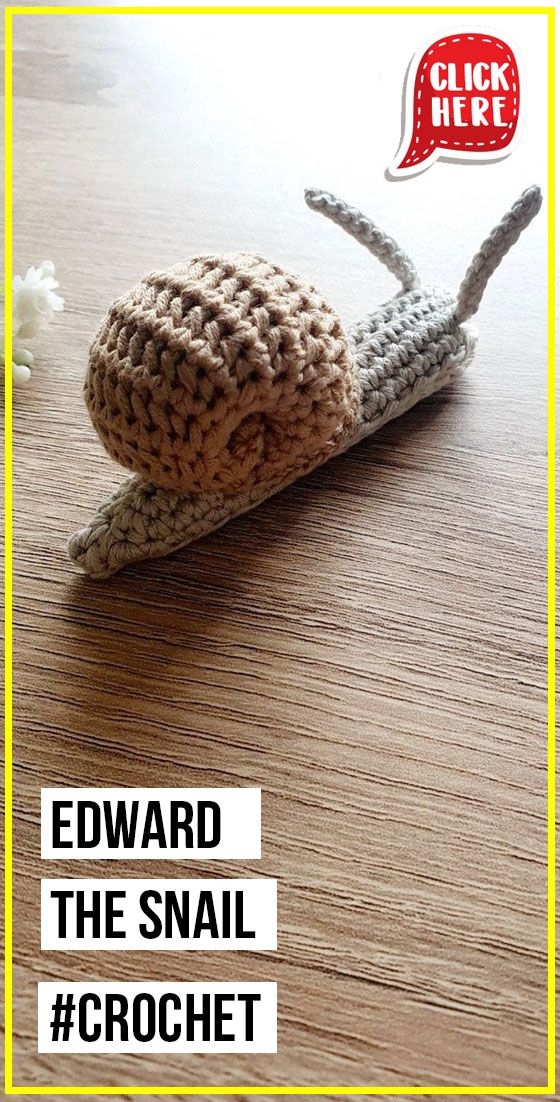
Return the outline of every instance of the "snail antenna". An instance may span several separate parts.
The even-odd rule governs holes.
[[[400,248],[395,240],[386,234],[356,208],[350,206],[330,193],[317,189],[305,189],[305,201],[312,210],[319,211],[342,228],[377,257],[400,282],[405,292],[419,285],[419,279],[413,262]]]
[[[472,316],[478,309],[489,279],[511,247],[515,244],[521,233],[530,223],[541,207],[542,195],[539,187],[534,185],[526,189],[485,240],[473,259],[460,286],[455,314],[458,322],[463,322]]]

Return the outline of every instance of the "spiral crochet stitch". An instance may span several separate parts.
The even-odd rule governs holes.
[[[314,288],[257,255],[199,256],[168,271],[151,273],[111,308],[93,343],[85,386],[86,402],[95,428],[111,456],[159,487],[181,491],[219,490],[230,495],[254,484],[271,485],[308,462],[325,460],[352,429],[358,417],[359,391],[345,335],[336,313]]]
[[[153,272],[113,304],[93,343],[85,386],[86,401],[96,430],[111,455],[134,472],[99,509],[92,522],[69,541],[71,559],[93,577],[105,578],[129,563],[174,551],[236,517],[363,438],[453,380],[472,358],[477,337],[468,319],[477,309],[489,277],[541,206],[540,190],[527,189],[481,246],[462,281],[458,294],[421,285],[413,263],[394,241],[357,210],[324,191],[307,191],[306,203],[336,222],[381,260],[401,280],[401,292],[345,331],[335,312],[314,288],[257,255],[198,256],[165,272]]]

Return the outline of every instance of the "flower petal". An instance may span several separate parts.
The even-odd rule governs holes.
[[[29,380],[32,375],[28,366],[12,362],[12,377],[14,385],[25,385]]]

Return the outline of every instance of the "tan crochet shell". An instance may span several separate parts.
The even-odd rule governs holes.
[[[490,276],[542,205],[539,187],[527,188],[479,247],[456,293],[422,286],[414,264],[398,244],[357,209],[318,188],[306,191],[306,203],[340,226],[386,265],[402,285],[398,294],[344,332],[336,314],[315,289],[257,255],[200,256],[162,273],[152,273],[112,306],[93,343],[85,390],[92,421],[110,454],[135,472],[100,506],[90,523],[69,540],[70,558],[93,577],[104,578],[130,563],[171,553],[237,517],[337,453],[344,451],[455,379],[472,357],[477,335],[468,321],[478,308]]]
[[[94,425],[111,457],[158,487],[183,491],[218,490],[230,494],[254,485],[271,485],[335,452],[358,420],[359,386],[346,336],[337,314],[314,288],[261,257],[241,253],[228,256],[197,256],[168,270],[151,273],[111,307],[92,344],[85,386],[86,401]]]

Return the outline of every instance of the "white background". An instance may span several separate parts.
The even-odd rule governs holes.
[[[118,879],[104,880],[82,879],[50,879],[41,881],[41,948],[47,950],[59,949],[68,950],[170,950],[174,949],[207,950],[231,949],[259,951],[276,949],[276,881],[271,879]],[[166,890],[176,892],[181,903],[181,891],[190,891],[190,930],[194,921],[199,892],[212,890],[219,929],[222,891],[231,892],[231,929],[234,934],[235,891],[243,891],[243,926],[246,931],[255,931],[255,938],[212,938],[207,930],[197,938],[181,938],[174,923],[174,935],[166,938],[164,929],[158,939],[144,938],[139,931],[139,925],[146,924],[151,930],[153,921],[140,909],[140,895],[147,890],[157,890],[162,896]],[[126,938],[100,936],[97,940],[91,936],[91,921],[85,923],[86,938],[75,937],[75,900],[68,900],[66,913],[68,937],[57,937],[59,900],[51,898],[51,891],[82,891],[86,893],[84,904],[90,910],[92,891],[101,891],[101,915],[105,913],[103,894],[109,891],[126,891],[126,899],[115,899],[115,909],[124,912],[122,918],[115,919],[115,929],[126,931]],[[150,899],[150,907],[164,923],[165,906]]]
[[[261,854],[261,791],[255,788],[190,789],[170,788],[161,789],[141,788],[73,788],[41,789],[41,858],[76,859],[109,859],[144,860],[154,857],[164,860],[260,858]],[[139,801],[138,830],[134,848],[109,848],[102,840],[96,848],[53,848],[52,809],[54,801],[73,801],[73,808],[64,808],[60,819],[72,821],[61,833],[61,839],[70,839],[75,836],[72,825],[75,821],[76,803],[80,800],[101,803],[105,801]],[[193,847],[189,850],[180,845],[184,835],[180,832],[178,849],[160,849],[157,840],[152,841],[147,848],[141,848],[143,812],[149,801],[160,801],[164,826],[169,823],[169,805],[174,799],[194,803],[204,800],[211,800],[219,804],[221,809],[221,836],[219,844],[210,849]]]
[[[240,1052],[269,1053],[276,1052],[276,983],[257,983],[240,981],[239,983],[125,983],[76,983],[44,982],[38,983],[38,1019],[39,1023],[38,1052],[61,1051],[65,1053],[88,1052],[106,1053],[115,1052]],[[58,992],[73,994],[76,1004],[81,995],[92,992],[102,997],[108,993],[121,993],[127,997],[130,1005],[135,995],[146,992],[158,998],[171,991],[183,997],[190,991],[198,997],[204,993],[260,994],[261,1001],[254,1005],[254,1032],[252,1041],[244,1041],[245,1013],[243,1004],[231,1003],[225,1009],[235,1015],[233,1021],[223,1023],[224,1032],[233,1033],[241,1039],[233,1041],[204,1041],[200,1038],[188,1043],[180,1037],[176,1042],[155,1039],[143,1043],[132,1038],[127,1041],[115,1040],[108,1042],[101,1039],[91,1042],[81,1040],[77,1031],[73,1031],[68,1041],[53,1042],[49,1024],[53,1016],[52,1007]],[[102,1012],[93,1010],[88,1016],[88,1029],[102,1020]],[[170,1026],[185,1020],[180,1011],[174,1011]],[[195,1037],[200,1035],[198,1026]]]

